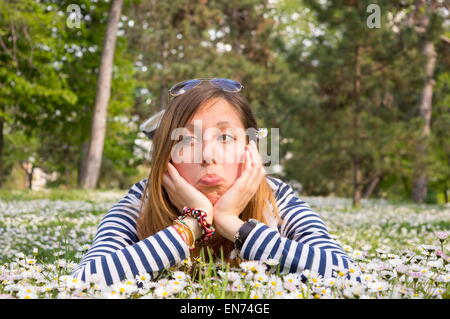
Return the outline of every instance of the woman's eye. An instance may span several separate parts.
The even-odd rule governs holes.
[[[230,142],[234,140],[234,136],[233,136],[229,134],[223,134],[219,136],[219,140],[222,142]]]
[[[181,142],[185,145],[190,145],[195,143],[196,142],[196,138],[193,136],[183,136],[181,140]]]

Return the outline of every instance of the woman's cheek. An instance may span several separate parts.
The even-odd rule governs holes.
[[[182,177],[189,183],[193,185],[196,181],[195,178],[196,172],[194,168],[194,165],[187,163],[177,163],[179,164],[174,163],[173,165],[177,170],[181,177]]]
[[[240,177],[244,168],[244,164],[246,163],[239,163],[237,168],[236,179]]]
[[[228,185],[230,187],[241,174],[243,169],[243,165],[239,163],[231,163],[223,166],[224,168],[225,178]]]
[[[236,178],[240,177],[241,174],[245,167],[245,145],[240,151],[237,157],[239,159],[237,163],[237,176]]]

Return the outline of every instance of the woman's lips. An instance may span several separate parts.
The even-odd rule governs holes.
[[[200,179],[199,182],[207,186],[214,186],[219,184],[222,182],[222,178],[219,177],[219,176],[212,174],[207,174]]]

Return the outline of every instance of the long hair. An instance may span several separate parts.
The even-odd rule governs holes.
[[[248,103],[240,93],[228,92],[206,82],[171,100],[168,105],[159,125],[154,134],[151,152],[150,171],[141,201],[140,213],[137,223],[137,233],[140,240],[152,235],[173,224],[173,222],[180,214],[176,207],[172,204],[162,184],[163,174],[171,157],[171,151],[176,142],[170,137],[174,129],[184,127],[202,105],[211,99],[218,98],[224,99],[238,111],[245,129],[253,128],[258,129],[256,119]],[[239,217],[244,221],[253,218],[267,224],[264,213],[265,209],[271,209],[277,221],[279,215],[272,190],[265,179],[264,179],[253,197]],[[214,257],[220,257],[222,252],[224,258],[228,258],[229,254],[234,246],[232,242],[216,233],[208,244]],[[194,257],[200,252],[198,247],[190,255]]]

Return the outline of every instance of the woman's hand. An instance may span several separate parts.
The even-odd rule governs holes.
[[[244,168],[240,176],[233,184],[219,199],[214,206],[214,217],[217,224],[217,219],[218,219],[228,215],[239,217],[239,216],[245,208],[250,200],[255,194],[265,176],[265,171],[255,143],[253,140],[246,146],[245,155],[245,161]]]
[[[167,170],[163,176],[163,184],[168,194],[171,201],[177,209],[181,212],[185,206],[202,210],[207,213],[207,221],[212,224],[213,218],[213,207],[208,198],[185,180],[171,163],[168,163]]]

